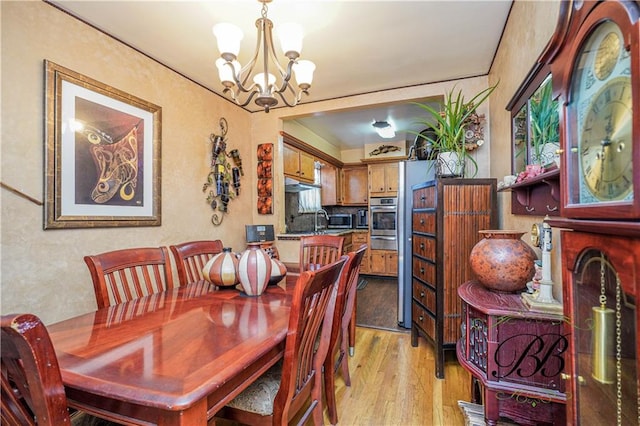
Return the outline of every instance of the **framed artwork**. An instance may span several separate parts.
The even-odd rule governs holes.
[[[46,121],[45,132],[45,214],[44,229],[110,227],[157,226],[161,225],[161,108],[143,100],[51,62],[45,60]]]

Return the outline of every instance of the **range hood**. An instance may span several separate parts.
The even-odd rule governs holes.
[[[289,177],[285,177],[285,192],[299,192],[308,190],[321,188],[320,185],[305,183],[299,181]]]

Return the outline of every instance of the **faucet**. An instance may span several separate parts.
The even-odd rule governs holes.
[[[315,211],[314,215],[314,232],[317,233],[318,233],[319,228],[318,223],[318,214],[321,213],[322,213],[327,221],[329,220],[329,217],[327,212],[323,209],[319,209]]]

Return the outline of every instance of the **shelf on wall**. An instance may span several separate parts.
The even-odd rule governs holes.
[[[534,177],[529,178],[523,181],[502,188],[497,191],[504,192],[508,191],[512,192],[512,214],[525,215],[555,216],[559,215],[560,191],[559,180],[560,172],[560,168],[554,168]]]

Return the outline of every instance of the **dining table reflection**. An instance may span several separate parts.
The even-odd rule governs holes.
[[[203,281],[106,308],[47,326],[55,348],[70,405],[108,419],[135,424],[170,424],[193,425],[204,424],[224,405],[282,357],[287,330],[292,296],[292,287],[271,286],[259,297],[250,297],[235,289],[220,289]]]

